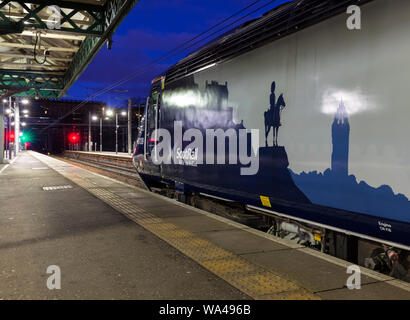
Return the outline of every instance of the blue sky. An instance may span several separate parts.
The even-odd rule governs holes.
[[[116,97],[145,97],[148,93],[151,80],[162,73],[193,49],[191,48],[166,61],[155,64],[147,68],[146,65],[155,59],[162,56],[174,48],[256,1],[255,0],[141,0],[126,18],[114,34],[112,49],[108,50],[105,45],[79,79],[68,91],[67,98],[74,99],[82,99],[130,75],[136,75],[133,79],[94,99],[104,101],[114,107],[123,103]],[[259,2],[222,26],[222,27],[266,4],[266,6],[237,23],[238,24],[259,16],[265,12],[289,0],[260,0]],[[224,33],[234,26],[230,26],[219,33]],[[128,93],[119,92],[114,90],[128,90]],[[206,43],[211,38],[198,45]]]

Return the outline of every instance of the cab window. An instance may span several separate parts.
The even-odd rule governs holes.
[[[158,103],[158,94],[157,92],[153,92],[151,96],[149,110],[149,124],[148,128],[150,132],[151,131],[155,130],[156,126],[156,122]]]

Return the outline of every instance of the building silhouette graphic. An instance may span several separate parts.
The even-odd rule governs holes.
[[[341,101],[333,121],[332,128],[332,148],[333,146],[331,161],[331,168],[333,173],[339,175],[343,175],[348,176],[349,147],[350,129],[348,114],[344,105],[343,101]]]
[[[384,185],[377,187],[370,186],[364,181],[358,181],[355,175],[349,173],[349,160],[350,128],[348,113],[342,100],[336,112],[331,128],[332,144],[331,167],[322,173],[315,171],[296,174],[290,169],[291,175],[295,184],[306,196],[313,204],[354,212],[362,213],[394,220],[410,222],[410,202],[406,196],[402,194],[395,194],[390,186]],[[377,170],[373,174],[378,174]]]

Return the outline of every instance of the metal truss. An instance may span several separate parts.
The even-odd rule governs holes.
[[[36,97],[45,96],[49,96],[56,97],[62,88],[63,86],[63,75],[53,74],[39,73],[11,70],[0,70],[0,89],[3,95],[13,92],[15,94],[24,92],[24,95]]]
[[[0,4],[0,29],[4,35],[6,32],[13,33],[19,33],[27,29],[39,29],[50,30],[88,35],[102,36],[104,30],[104,16],[105,14],[104,7],[100,5],[93,5],[67,1],[41,1],[37,0],[21,1],[4,0]]]

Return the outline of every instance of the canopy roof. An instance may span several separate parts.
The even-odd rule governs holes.
[[[59,98],[64,94],[80,75],[106,41],[111,46],[111,35],[139,0],[72,0],[68,1],[46,0],[13,1],[7,0],[1,0],[0,5],[0,95],[6,96],[13,95],[29,96],[45,98]]]

